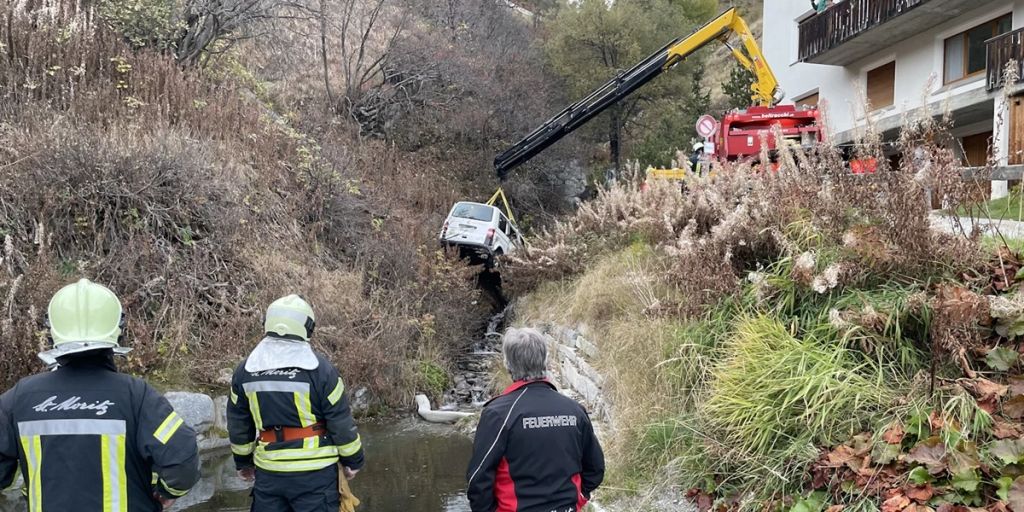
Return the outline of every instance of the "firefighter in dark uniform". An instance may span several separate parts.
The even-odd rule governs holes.
[[[352,417],[343,382],[336,368],[322,355],[313,350],[308,342],[314,330],[315,320],[312,308],[296,294],[272,302],[266,313],[264,338],[234,373],[228,409],[228,426],[234,459],[240,474],[248,480],[255,479],[252,511],[257,512],[306,512],[337,511],[339,507],[339,463],[345,478],[352,479],[363,465],[364,460],[360,437]]]
[[[162,395],[144,381],[118,372],[112,357],[129,351],[120,345],[123,322],[122,306],[113,291],[84,279],[59,290],[48,304],[47,319],[53,349],[39,355],[56,370],[24,378],[0,397],[0,487],[10,487],[20,465],[29,512],[53,511],[142,512],[160,511],[185,494],[200,478],[196,435]]]
[[[467,471],[468,488],[467,492],[472,512],[578,512],[590,500],[592,492],[601,484],[604,474],[604,457],[587,413],[579,403],[559,393],[546,378],[547,342],[541,333],[533,329],[509,329],[503,340],[503,352],[506,366],[515,382],[484,407],[475,436],[473,456]]]

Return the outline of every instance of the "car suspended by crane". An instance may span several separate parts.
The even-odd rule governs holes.
[[[771,133],[777,127],[785,141],[808,147],[823,141],[824,133],[818,110],[778,104],[784,96],[773,73],[747,24],[735,8],[731,8],[687,36],[677,38],[630,69],[619,74],[580,100],[567,107],[496,157],[494,167],[499,179],[504,179],[510,171],[526,162],[663,73],[668,71],[716,39],[726,45],[740,64],[752,73],[755,79],[752,85],[752,106],[745,110],[735,111],[725,115],[709,139],[710,156],[723,160],[737,160],[761,154],[762,139],[767,141],[768,151],[774,151],[779,143]],[[733,45],[728,41],[733,34],[739,38],[740,45]]]

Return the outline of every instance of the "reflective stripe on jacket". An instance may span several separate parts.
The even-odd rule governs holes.
[[[252,372],[245,371],[245,361],[234,372],[228,408],[228,429],[236,466],[240,468],[255,466],[266,471],[283,472],[315,471],[340,462],[353,470],[363,466],[363,452],[359,435],[352,417],[344,384],[334,366],[322,354],[316,353],[320,365],[312,371],[295,368]],[[258,432],[276,427],[304,428],[322,422],[327,430],[323,435],[297,440],[267,443],[258,440]]]
[[[25,490],[31,512],[77,510],[112,512],[148,512],[162,509],[152,496],[157,492],[167,498],[176,498],[185,494],[199,479],[199,461],[195,433],[172,408],[166,399],[144,381],[117,372],[109,356],[84,355],[55,371],[26,378],[0,397],[0,487],[10,487],[19,466],[25,478]]]

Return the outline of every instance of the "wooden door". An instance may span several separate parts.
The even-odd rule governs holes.
[[[1024,164],[1024,97],[1020,96],[1011,97],[1009,108],[1010,112],[1009,127],[1008,162],[1011,165]]]
[[[961,142],[964,153],[965,165],[973,167],[983,167],[987,164],[990,151],[990,143],[993,135],[993,131],[989,131],[969,136],[963,137]],[[991,196],[991,180],[985,180],[978,183],[978,200],[985,201]]]
[[[988,159],[990,139],[992,138],[992,132],[991,131],[969,136],[963,137],[962,144],[964,152],[965,164],[972,167],[982,167],[986,165]]]

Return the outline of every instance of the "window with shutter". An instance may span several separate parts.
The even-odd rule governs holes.
[[[795,100],[795,105],[799,108],[817,107],[819,103],[819,93],[815,92],[807,95]]]
[[[867,98],[872,109],[875,110],[894,105],[895,75],[896,65],[894,61],[878,67],[867,72]]]

